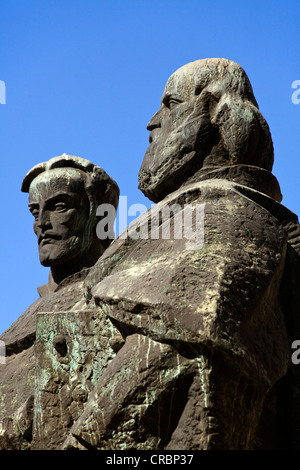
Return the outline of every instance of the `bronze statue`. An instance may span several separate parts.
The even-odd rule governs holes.
[[[95,387],[82,414],[72,427],[63,448],[128,449],[156,449],[179,450],[272,448],[292,446],[297,438],[291,416],[299,405],[290,399],[289,393],[295,385],[288,385],[292,368],[290,344],[299,329],[298,313],[299,299],[296,286],[299,272],[299,226],[297,216],[280,204],[281,196],[278,182],[271,172],[273,161],[273,145],[268,125],[259,110],[246,74],[238,64],[224,59],[205,59],[188,64],[173,74],[167,83],[159,110],[149,122],[150,144],[139,172],[139,186],[144,194],[158,204],[135,221],[136,232],[143,234],[139,240],[116,238],[85,279],[86,298],[99,314],[107,316],[122,333],[125,343],[107,366]],[[204,243],[191,249],[182,229],[178,238],[175,228],[178,211],[171,218],[172,234],[169,239],[162,236],[164,222],[155,231],[155,238],[148,234],[153,220],[162,220],[164,211],[173,206],[184,208],[187,203],[196,215],[198,206],[203,207],[204,219],[193,220],[195,234],[199,223],[203,223]],[[287,406],[290,412],[281,417]]]
[[[295,390],[299,387],[299,375],[291,363],[291,344],[300,334],[299,318],[300,230],[297,216],[282,205],[280,187],[272,172],[273,146],[268,125],[259,110],[247,75],[239,65],[227,59],[204,59],[185,65],[172,75],[166,85],[159,110],[149,122],[150,143],[139,172],[139,187],[156,205],[133,222],[126,238],[122,234],[105,247],[93,237],[85,237],[79,227],[90,223],[88,183],[94,172],[93,165],[84,164],[88,177],[76,173],[68,161],[38,166],[23,183],[30,194],[30,207],[36,219],[34,225],[40,244],[40,261],[52,268],[45,296],[27,311],[2,337],[10,354],[21,358],[28,369],[27,382],[11,394],[7,383],[20,377],[20,367],[7,368],[2,382],[7,408],[3,415],[0,442],[4,448],[26,446],[32,449],[169,450],[300,448],[300,436],[295,423],[299,422],[300,408]],[[98,203],[116,201],[115,186],[108,177],[107,191]],[[35,372],[31,365],[35,344]],[[35,378],[34,398],[30,383]]]
[[[115,209],[118,204],[119,190],[115,182],[100,168],[85,159],[64,154],[49,161],[35,166],[26,176],[22,185],[22,191],[29,192],[29,208],[34,217],[34,230],[38,239],[40,263],[44,266],[50,266],[49,289],[53,282],[55,288],[63,279],[76,273],[82,269],[91,267],[98,259],[111,241],[109,238],[102,240],[97,237],[96,230],[97,219],[96,214],[97,207],[102,203],[112,204]]]
[[[96,225],[99,220],[96,213],[99,204],[108,203],[116,208],[118,204],[119,188],[113,179],[108,176],[104,170],[83,158],[63,154],[38,165],[31,169],[22,182],[22,191],[29,193],[29,208],[34,217],[33,227],[38,239],[39,254],[41,265],[50,267],[49,283],[38,288],[40,296],[1,337],[5,343],[7,356],[5,365],[0,369],[1,379],[0,383],[1,395],[5,398],[1,403],[0,414],[2,434],[0,432],[0,448],[21,449],[30,447],[32,440],[32,432],[34,393],[34,351],[36,335],[36,322],[39,312],[50,312],[53,316],[60,311],[70,311],[84,301],[82,290],[83,281],[89,270],[112,241],[108,238],[100,240],[96,234]],[[65,347],[57,336],[54,343],[58,349]]]
[[[240,164],[247,164],[271,171],[273,162],[273,147],[270,133],[267,123],[259,111],[249,80],[242,67],[231,61],[223,59],[205,59],[190,63],[180,68],[168,79],[161,101],[161,107],[149,122],[147,129],[151,131],[149,139],[150,144],[144,158],[139,175],[139,186],[146,196],[157,202],[180,186],[185,185],[190,181],[195,181],[204,171]]]

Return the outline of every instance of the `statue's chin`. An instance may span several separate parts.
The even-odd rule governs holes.
[[[176,154],[174,151],[173,155],[163,161],[162,165],[153,171],[152,169],[146,169],[146,167],[141,167],[139,175],[139,188],[147,198],[156,203],[163,199],[168,195],[180,187],[190,175],[190,172],[193,173],[198,169],[196,159],[201,160],[203,159],[198,158],[195,151],[191,151],[186,153]]]
[[[73,259],[73,256],[70,255],[70,253],[66,253],[58,255],[41,256],[40,254],[40,262],[42,266],[47,267],[51,267],[58,266],[64,264]]]
[[[65,240],[59,240],[52,244],[47,244],[39,248],[39,256],[40,262],[44,267],[48,267],[57,266],[70,262],[81,254],[81,243],[79,237],[72,237],[71,239]]]

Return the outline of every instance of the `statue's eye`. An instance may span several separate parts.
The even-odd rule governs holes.
[[[55,204],[55,211],[63,212],[64,211],[68,210],[68,207],[66,203],[64,202],[58,202],[56,203]]]
[[[39,215],[39,206],[37,205],[29,205],[29,209],[35,220],[36,221],[38,219]]]
[[[31,211],[32,215],[33,215],[35,220],[37,220],[39,216],[39,211],[38,209],[34,209],[32,210]]]
[[[170,111],[175,108],[178,104],[182,103],[182,101],[172,96],[168,96],[168,95],[163,99],[163,103]]]
[[[175,108],[175,106],[179,104],[180,102],[179,100],[172,98],[170,98],[168,102],[168,108],[171,110]]]

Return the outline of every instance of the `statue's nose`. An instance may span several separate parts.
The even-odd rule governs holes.
[[[147,126],[147,130],[152,131],[153,129],[160,128],[161,126],[161,110],[158,110],[154,115],[149,122]]]
[[[49,213],[50,212],[41,210],[39,214],[37,226],[38,226],[38,228],[42,229],[42,230],[50,226],[50,220]]]

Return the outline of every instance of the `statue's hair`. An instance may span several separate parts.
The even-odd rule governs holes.
[[[210,95],[210,114],[212,124],[218,127],[221,140],[229,156],[230,164],[236,164],[240,163],[254,165],[271,171],[274,159],[274,149],[269,126],[259,110],[248,76],[240,65],[228,59],[204,59],[192,62],[182,67],[187,73],[192,75],[195,83],[195,95]]]
[[[80,170],[84,173],[85,189],[89,192],[93,192],[94,194],[95,201],[98,205],[105,202],[112,205],[117,208],[119,196],[119,188],[116,182],[101,168],[86,159],[80,157],[63,154],[61,155],[50,159],[49,161],[38,164],[31,169],[26,175],[22,183],[21,190],[24,192],[29,192],[30,185],[35,178],[40,174],[44,172],[59,168],[72,168]]]
[[[42,173],[50,171],[58,168],[65,169],[70,168],[78,170],[82,176],[86,193],[89,200],[90,206],[88,225],[90,228],[95,227],[97,221],[96,216],[96,211],[99,204],[112,204],[116,210],[117,209],[119,198],[119,188],[117,184],[105,171],[88,160],[80,157],[63,154],[63,155],[55,157],[46,162],[43,162],[35,166],[26,174],[21,187],[22,192],[29,192],[30,186],[33,180]]]

